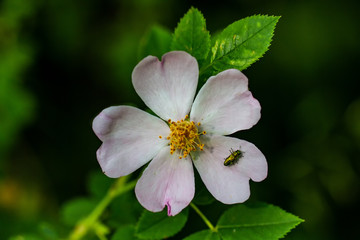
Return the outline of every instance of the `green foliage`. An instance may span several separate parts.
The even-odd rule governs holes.
[[[51,224],[47,222],[41,222],[31,227],[22,234],[17,234],[6,239],[13,240],[57,240],[61,239],[58,233],[60,229],[55,225]],[[31,230],[31,233],[27,231]],[[5,239],[3,238],[2,238],[0,239]]]
[[[280,17],[272,16],[257,15],[242,19],[231,24],[222,31],[213,41],[213,45],[207,61],[207,65],[199,71],[203,74],[207,72],[213,75],[218,73],[226,69],[235,68],[241,70],[245,69],[260,58],[267,51],[271,41],[276,24]]]
[[[140,239],[135,236],[135,226],[133,225],[125,225],[127,226],[123,226],[119,228],[118,228],[112,237],[111,240],[135,240]]]
[[[192,234],[184,239],[185,240],[219,240],[221,239],[219,234],[217,232],[213,232],[209,230],[202,230],[204,231],[197,232],[193,234]]]
[[[175,216],[167,216],[167,212],[165,211],[154,213],[145,210],[138,223],[136,229],[136,236],[142,239],[160,239],[170,237],[176,234],[182,229],[186,222],[188,218],[188,210],[187,208]]]
[[[27,92],[23,86],[23,81],[26,76],[24,74],[27,68],[32,64],[34,52],[30,45],[25,41],[20,41],[21,37],[21,30],[25,19],[33,14],[36,9],[35,1],[17,0],[6,0],[1,2],[0,7],[0,97],[0,171],[2,162],[7,158],[6,154],[16,139],[22,127],[32,119],[34,110],[34,100],[31,94]]]
[[[162,55],[169,51],[172,38],[170,31],[160,26],[154,24],[142,39],[140,43],[139,50],[139,58],[140,60],[149,55],[155,56],[161,59]]]
[[[195,172],[195,187],[196,189],[194,198],[192,201],[194,204],[199,205],[206,205],[210,204],[215,201],[215,199],[207,189],[197,172]]]
[[[95,197],[96,198],[102,198],[107,192],[114,180],[110,178],[105,175],[100,171],[96,171],[96,172],[91,173],[88,182],[87,180],[88,185],[87,185],[89,193]]]
[[[194,197],[193,202],[197,205],[208,205],[215,201],[215,199],[206,188],[200,188],[202,189],[197,189]]]
[[[39,229],[39,231],[46,240],[58,240],[59,238],[59,236],[55,228],[50,224],[46,222],[42,222],[44,223],[40,223],[38,227]]]
[[[14,236],[8,239],[11,240],[42,240],[44,239],[36,235],[32,234],[26,234],[24,235],[20,235]]]
[[[62,216],[62,220],[64,224],[71,226],[75,225],[78,221],[90,214],[90,213],[95,207],[97,203],[98,202],[87,198],[78,198],[70,201],[66,203],[63,207],[61,212]]]
[[[241,204],[227,210],[220,218],[216,226],[223,239],[245,239],[249,240],[256,239],[265,239],[269,240],[282,238],[287,233],[296,226],[303,221],[303,220],[275,206],[262,203],[247,205]]]
[[[112,201],[112,202],[109,207],[109,212],[107,224],[112,227],[118,228],[119,227],[125,224],[136,224],[136,221],[137,223],[139,217],[142,213],[144,211],[142,206],[139,203],[136,198],[133,190],[130,190],[130,191],[121,195]]]
[[[191,8],[180,21],[176,29],[175,30],[173,40],[171,46],[171,50],[182,50],[187,52],[194,56],[198,61],[202,60],[206,58],[210,49],[210,35],[206,28],[205,18],[203,16],[200,11],[195,8]]]
[[[228,209],[220,218],[215,228],[214,232],[208,230],[200,231],[189,236],[184,240],[201,240],[199,239],[216,240],[220,239],[227,240],[237,240],[239,239],[254,240],[264,239],[269,240],[275,240],[283,237],[292,229],[302,222],[303,220],[291,214],[286,212],[280,208],[275,206],[262,203],[257,203],[249,205],[241,204]]]
[[[158,26],[153,26],[141,41],[139,55],[140,59],[148,55],[153,55],[159,58],[170,49],[186,51],[198,60],[202,77],[208,77],[227,69],[234,68],[241,70],[245,69],[260,58],[267,51],[273,36],[274,29],[280,17],[274,16],[256,15],[242,19],[231,24],[227,27],[211,41],[210,33],[206,28],[206,24],[205,19],[200,11],[195,8],[191,8],[180,21],[174,32],[172,40],[169,31]],[[171,44],[169,49],[170,40]]]

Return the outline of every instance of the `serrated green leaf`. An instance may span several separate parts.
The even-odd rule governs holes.
[[[125,225],[127,226],[123,226],[117,229],[113,236],[112,235],[111,240],[135,240],[140,239],[135,236],[135,226],[133,225]]]
[[[201,75],[209,71],[213,75],[227,69],[234,68],[241,70],[245,69],[260,58],[267,51],[273,36],[274,29],[280,17],[278,16],[273,16],[255,15],[235,22],[231,24],[222,31],[213,41],[213,45],[211,49],[211,53],[208,57],[206,66],[200,70]]]
[[[175,30],[171,47],[172,50],[181,50],[185,51],[189,53],[193,56],[199,61],[200,60],[206,59],[210,49],[211,40],[210,39],[210,33],[206,29],[206,24],[205,19],[200,11],[192,7],[184,16],[180,21],[176,29]]]
[[[219,240],[221,239],[218,233],[210,231],[211,230],[202,230],[204,231],[197,232],[188,236],[182,240]]]
[[[172,36],[169,30],[157,25],[153,25],[149,30],[144,36],[140,42],[139,51],[139,59],[143,59],[145,57],[150,55],[155,56],[161,59],[162,55],[169,51],[172,39]]]
[[[61,212],[62,218],[63,223],[67,225],[71,226],[75,225],[78,221],[87,216],[95,207],[97,203],[97,201],[85,198],[78,198],[70,201],[66,203],[63,207]]]
[[[275,206],[262,203],[259,203],[248,206],[244,205],[238,205],[227,210],[220,218],[216,227],[224,240],[231,239],[243,239],[252,240],[265,239],[269,240],[282,238],[287,233],[296,226],[303,221],[303,220],[291,214],[286,212],[280,208]]]
[[[136,236],[142,239],[160,239],[170,237],[174,235],[180,231],[186,223],[188,216],[188,209],[184,209],[184,210],[175,216],[167,216],[167,212],[165,211],[154,213],[147,211],[146,210],[140,218],[136,228]]]

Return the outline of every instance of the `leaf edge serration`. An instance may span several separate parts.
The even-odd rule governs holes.
[[[220,59],[228,54],[228,53],[225,54],[220,57],[216,58],[218,51],[219,46],[216,46],[219,39],[220,38],[235,25],[242,21],[247,21],[251,18],[261,17],[262,18],[273,18],[273,21],[271,21],[264,27],[260,30],[260,31],[264,29],[269,25],[273,25],[273,27],[270,32],[270,37],[267,45],[265,49],[261,54],[261,55],[248,65],[242,68],[239,68],[235,66],[229,67],[238,69],[242,71],[246,69],[254,63],[264,56],[264,55],[269,49],[273,40],[274,34],[275,29],[281,17],[282,16],[268,15],[257,14],[255,15],[249,16],[245,18],[240,19],[232,23],[227,26],[214,38],[213,38],[211,43],[212,45],[210,49],[210,53],[207,58],[207,62],[208,62],[204,68],[199,71],[202,73],[204,73],[210,70],[210,71],[215,72],[215,74],[227,69],[218,69],[214,66],[219,59]],[[247,41],[247,40],[242,43],[242,44]]]
[[[211,50],[211,35],[209,31],[206,27],[206,20],[202,12],[198,9],[192,6],[184,15],[179,21],[172,35],[172,40],[170,45],[170,49],[173,50],[182,50],[187,52],[197,59],[198,62],[207,59],[208,56]],[[207,40],[206,45],[207,43],[207,48],[206,52],[202,58],[197,58],[197,56],[194,56],[193,52],[190,52],[185,49],[180,49],[176,47],[177,33],[178,30],[180,25],[190,13],[193,14],[199,14],[201,23],[202,28],[203,27],[202,32],[203,30],[206,35]]]

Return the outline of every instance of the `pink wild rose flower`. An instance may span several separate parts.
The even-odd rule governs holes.
[[[132,76],[132,82],[136,92],[144,102],[159,118],[139,109],[129,106],[115,106],[104,109],[93,121],[93,130],[103,143],[97,152],[97,158],[103,171],[107,176],[115,178],[130,174],[151,160],[136,185],[135,190],[136,196],[141,205],[150,211],[157,212],[167,206],[169,216],[176,215],[192,201],[195,191],[193,164],[197,170],[209,192],[219,201],[226,204],[242,203],[250,197],[249,179],[256,181],[263,181],[267,175],[267,163],[265,157],[255,145],[246,141],[231,137],[225,136],[241,130],[249,129],[260,120],[260,105],[248,89],[248,80],[245,75],[235,69],[229,69],[209,78],[194,99],[197,87],[199,71],[196,59],[187,53],[180,51],[173,51],[163,55],[161,63],[155,56],[149,56],[140,61],[133,71]],[[240,150],[241,154],[233,164],[225,166],[223,161],[231,155],[230,150]]]

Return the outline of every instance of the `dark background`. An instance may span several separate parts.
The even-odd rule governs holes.
[[[274,204],[302,218],[306,221],[288,235],[286,239],[354,239],[358,236],[360,155],[360,98],[358,85],[360,21],[359,6],[356,1],[313,0],[295,1],[286,0],[264,1],[223,0],[211,4],[207,1],[125,0],[53,0],[49,1],[33,0],[2,0],[0,8],[0,239],[30,230],[40,221],[57,221],[60,206],[69,199],[87,194],[85,186],[90,173],[101,171],[94,155],[101,143],[93,133],[91,127],[92,119],[103,109],[112,105],[131,104],[141,108],[145,107],[131,86],[131,71],[139,60],[138,49],[140,39],[154,23],[164,26],[172,32],[179,20],[191,6],[197,7],[205,16],[209,33],[215,33],[234,21],[255,14],[281,15],[270,50],[260,60],[244,71],[249,79],[251,92],[262,104],[262,117],[259,123],[249,131],[239,132],[235,136],[252,142],[260,148],[267,158],[269,166],[269,177],[261,183],[251,184],[252,198]]]

